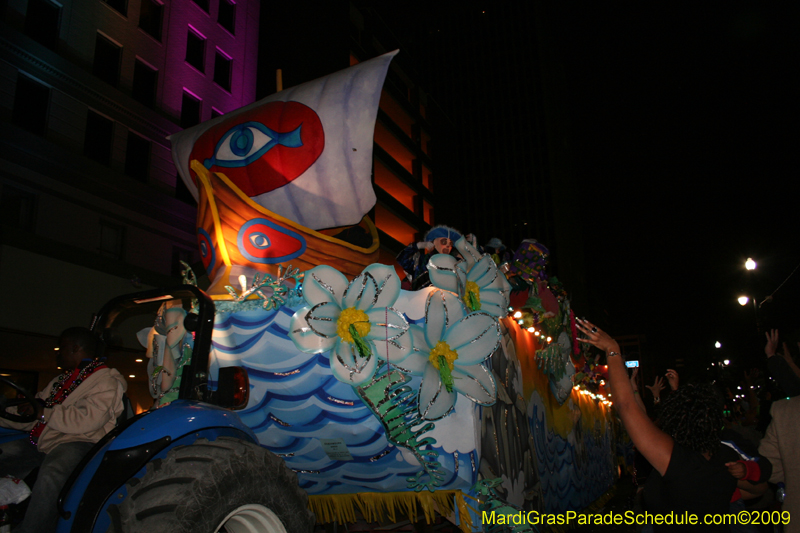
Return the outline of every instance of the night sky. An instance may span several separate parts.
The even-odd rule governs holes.
[[[681,356],[690,368],[702,368],[713,357],[727,357],[743,367],[763,363],[764,334],[757,331],[753,307],[740,308],[735,297],[752,290],[761,300],[775,290],[800,263],[798,196],[798,69],[800,65],[795,13],[786,8],[763,5],[707,5],[698,11],[672,5],[553,2],[536,4],[504,3],[501,10],[488,2],[466,1],[445,5],[416,1],[371,3],[395,26],[402,52],[417,56],[433,97],[452,106],[459,102],[459,91],[451,91],[435,65],[461,60],[489,79],[509,63],[492,43],[499,40],[521,49],[533,38],[551,66],[539,72],[550,89],[558,93],[557,141],[568,148],[574,183],[572,191],[583,242],[559,242],[557,247],[579,247],[585,258],[585,308],[575,310],[616,335],[645,334],[648,350],[662,371]],[[800,270],[762,307],[761,327],[779,327],[793,342],[800,340]],[[455,142],[467,145],[488,131],[458,126]],[[537,68],[533,56],[526,65],[516,54],[520,84]],[[460,42],[470,55],[460,58],[435,57],[443,51],[457,49]],[[535,34],[524,19],[533,13],[542,18]],[[752,256],[760,267],[748,276],[742,264]],[[462,121],[460,109],[451,107],[450,112]],[[724,347],[718,352],[712,346],[717,339]],[[509,212],[509,219],[523,215]]]
[[[761,300],[776,289],[800,263],[798,204],[798,70],[800,62],[794,14],[787,9],[762,6],[712,8],[691,12],[673,5],[629,4],[623,6],[581,2],[552,2],[538,10],[544,25],[538,46],[555,66],[541,72],[550,88],[559,92],[561,141],[568,143],[575,183],[573,193],[580,217],[587,274],[588,308],[575,310],[616,335],[643,334],[661,372],[682,357],[690,370],[700,370],[713,358],[730,358],[739,368],[763,363],[764,334],[757,332],[754,307],[740,307],[735,297],[753,291]],[[799,270],[761,310],[761,327],[779,327],[794,342],[800,340],[800,274]],[[520,47],[535,36],[520,30],[513,6],[494,11],[490,3],[466,2],[459,8],[482,12],[469,29],[482,44],[502,37],[499,32],[515,32]],[[423,50],[418,25],[428,30],[439,25],[452,31],[453,7],[434,11],[433,19],[406,14],[406,29],[399,32]],[[492,65],[507,69],[507,65],[487,43],[470,49],[487,77],[493,77]],[[760,266],[751,274],[743,269],[746,257],[753,257]],[[480,25],[479,17],[508,17]],[[464,135],[476,135],[476,130],[465,128]],[[481,48],[493,57],[479,57]],[[520,8],[517,18],[531,13]],[[437,94],[439,101],[453,96]],[[724,348],[713,348],[718,339]]]
[[[673,7],[641,6],[605,12],[597,4],[553,14],[561,30],[567,89],[574,105],[572,121],[584,214],[594,303],[601,301],[615,332],[647,332],[649,348],[663,354],[684,352],[691,358],[711,356],[715,339],[735,362],[746,360],[746,355],[763,357],[764,337],[757,334],[753,309],[739,307],[734,298],[750,289],[762,299],[774,291],[800,262],[797,207],[798,139],[797,69],[800,64],[791,13],[759,6],[690,12]],[[800,271],[763,308],[762,324],[788,333],[799,328]],[[760,266],[750,277],[742,265],[750,255]]]

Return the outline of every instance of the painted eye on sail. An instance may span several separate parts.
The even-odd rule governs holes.
[[[220,141],[215,151],[214,158],[217,164],[223,164],[227,162],[242,162],[249,163],[249,159],[255,154],[257,154],[268,144],[275,141],[267,132],[255,126],[256,123],[247,123],[238,126],[226,133]]]
[[[209,169],[215,165],[221,167],[244,167],[257,160],[276,145],[280,145],[290,148],[297,148],[302,146],[301,133],[301,125],[289,132],[277,132],[258,122],[250,121],[233,127],[227,132],[223,136],[216,146],[213,157],[204,161],[204,166]]]
[[[248,236],[250,241],[253,246],[260,249],[264,249],[270,246],[270,242],[268,238],[262,233],[253,233]]]

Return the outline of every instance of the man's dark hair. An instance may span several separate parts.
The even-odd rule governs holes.
[[[713,453],[719,447],[719,436],[723,423],[723,404],[722,399],[715,387],[710,384],[690,384],[677,388],[665,401],[661,415],[660,425],[662,430],[671,436],[676,443],[701,453],[706,452]]]
[[[59,340],[72,340],[78,346],[83,349],[88,357],[95,358],[98,356],[98,349],[99,339],[88,328],[82,327],[73,327],[65,330],[59,335]]]

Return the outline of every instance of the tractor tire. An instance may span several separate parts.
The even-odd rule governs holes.
[[[121,503],[109,506],[111,525],[108,531],[114,533],[231,533],[248,532],[271,533],[303,533],[312,531],[315,521],[313,513],[307,507],[308,495],[299,488],[296,474],[288,468],[281,459],[258,445],[230,437],[221,437],[213,441],[199,439],[190,445],[174,447],[165,457],[148,463],[145,474],[141,479],[133,478],[126,484],[128,496]]]

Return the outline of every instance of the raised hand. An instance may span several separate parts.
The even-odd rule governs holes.
[[[655,380],[653,385],[645,385],[650,390],[653,395],[655,400],[660,400],[660,393],[664,388],[664,380],[660,376],[656,376]]]
[[[580,331],[585,334],[585,338],[580,339],[580,341],[590,344],[608,353],[613,352],[619,354],[620,348],[617,342],[608,334],[587,320],[576,318],[576,324]]]
[[[666,375],[667,380],[672,391],[676,391],[679,385],[679,377],[678,372],[672,369],[668,369]]]
[[[773,329],[765,333],[767,340],[764,351],[768,358],[773,356],[776,352],[778,344],[778,329]]]

